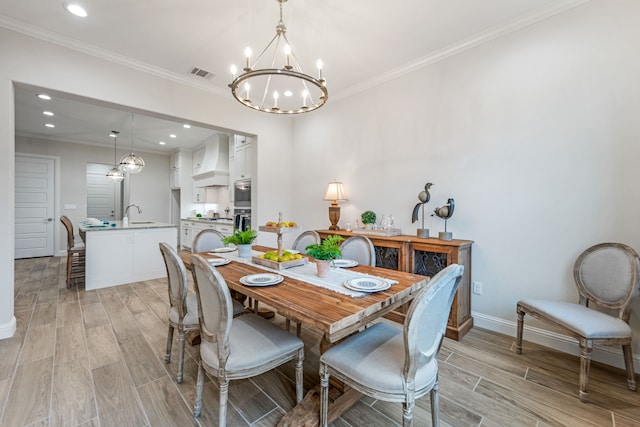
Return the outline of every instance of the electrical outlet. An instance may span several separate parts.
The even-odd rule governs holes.
[[[481,282],[477,281],[473,281],[473,290],[472,288],[473,293],[478,295],[482,295],[483,289],[483,285]]]

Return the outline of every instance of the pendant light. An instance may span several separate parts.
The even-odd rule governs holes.
[[[122,171],[128,172],[132,174],[136,174],[140,172],[144,169],[145,165],[144,160],[140,157],[135,155],[133,151],[133,144],[134,122],[134,116],[132,112],[131,125],[131,153],[120,160],[120,167]]]
[[[117,139],[119,132],[117,131],[111,131],[110,137],[114,137],[114,167],[107,172],[106,176],[112,179],[116,182],[121,182],[124,178],[124,174],[116,162]]]

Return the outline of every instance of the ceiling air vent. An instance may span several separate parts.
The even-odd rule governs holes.
[[[190,71],[190,75],[191,74],[195,76],[200,77],[207,79],[211,79],[209,78],[213,77],[213,73],[210,72],[206,70],[194,66]]]

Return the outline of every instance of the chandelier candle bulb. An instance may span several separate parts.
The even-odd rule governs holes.
[[[250,95],[249,97],[250,89],[250,85],[248,82],[244,84],[245,94],[245,101],[250,102]]]
[[[252,51],[250,47],[246,47],[245,49],[246,63],[246,69],[245,67],[244,71],[249,71],[251,70],[250,63],[250,59],[252,55]]]
[[[287,43],[284,47],[284,52],[286,56],[286,63],[285,68],[289,70],[292,69],[292,65],[291,67],[290,62],[291,49],[289,45]]]
[[[302,108],[306,108],[307,106],[306,102],[308,94],[308,91],[306,90],[305,89],[302,93],[303,104]]]
[[[273,96],[274,100],[274,104],[273,109],[276,110],[278,109],[277,103],[279,96],[278,92],[276,91],[274,91]]]
[[[318,59],[317,64],[318,71],[319,75],[319,80],[323,80],[322,72],[323,64],[322,60]]]
[[[230,69],[230,71],[232,75],[232,79],[235,79],[236,77],[237,71],[237,67],[233,64]]]

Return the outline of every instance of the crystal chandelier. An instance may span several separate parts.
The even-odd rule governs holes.
[[[128,155],[121,158],[120,163],[120,170],[134,174],[141,172],[144,168],[145,164],[144,160],[140,157],[135,155],[133,151],[133,141],[134,117],[132,112],[131,127],[131,153]]]
[[[117,157],[116,156],[117,143],[117,139],[119,132],[117,131],[111,131],[110,137],[114,137],[114,167],[107,172],[106,176],[112,179],[116,182],[121,182],[124,178],[124,174],[116,162]]]
[[[318,74],[317,78],[304,73],[286,35],[286,27],[283,21],[283,3],[288,0],[276,0],[280,7],[280,19],[276,27],[276,34],[252,64],[251,61],[252,51],[248,46],[245,50],[246,64],[241,74],[237,75],[238,69],[234,64],[231,68],[232,81],[229,85],[233,95],[239,102],[248,107],[259,111],[278,114],[297,114],[312,111],[324,105],[328,98],[328,93],[325,80],[322,75],[322,61],[318,60],[317,64]],[[259,63],[263,57],[271,55],[270,68],[258,68]]]

